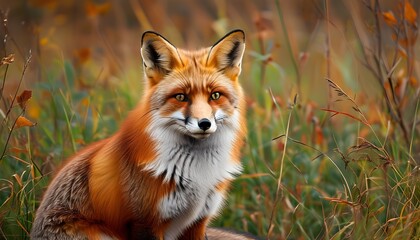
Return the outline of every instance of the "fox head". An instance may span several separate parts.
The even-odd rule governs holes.
[[[243,108],[243,93],[238,81],[241,70],[241,64],[245,46],[245,33],[241,30],[234,30],[222,38],[211,47],[195,51],[190,51],[178,49],[163,37],[157,33],[149,31],[144,33],[142,39],[141,54],[143,59],[146,84],[146,97],[153,112],[156,127],[196,139],[205,139],[217,132],[223,126],[227,126],[231,129],[240,129],[241,108]]]

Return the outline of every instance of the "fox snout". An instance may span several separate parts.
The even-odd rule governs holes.
[[[211,126],[211,121],[209,119],[205,118],[201,119],[198,122],[198,124],[199,128],[203,130],[204,131],[208,130]]]
[[[191,135],[196,138],[201,138],[208,137],[212,133],[214,133],[217,129],[216,121],[214,116],[212,107],[208,104],[205,97],[195,97],[193,102],[190,106],[189,109],[187,108],[185,125],[186,123],[186,128]]]
[[[205,138],[209,136],[217,130],[217,125],[214,117],[207,118],[203,118],[187,117],[185,122],[185,126],[190,135],[195,138],[200,139]]]

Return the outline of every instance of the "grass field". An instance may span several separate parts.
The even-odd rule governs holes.
[[[0,239],[27,239],[37,206],[54,172],[65,159],[88,144],[112,135],[129,111],[134,108],[142,93],[142,65],[139,51],[141,32],[152,29],[162,34],[178,47],[193,48],[209,46],[230,30],[241,27],[247,34],[247,46],[241,78],[247,97],[249,132],[243,154],[244,172],[234,183],[222,214],[213,221],[212,225],[241,230],[270,239],[420,239],[420,47],[418,33],[420,2],[407,0],[385,1],[342,0],[280,1],[275,0],[253,1],[203,1],[183,0],[177,3],[166,1],[68,1],[48,0],[4,1],[0,5],[2,21],[0,55],[0,116]]]

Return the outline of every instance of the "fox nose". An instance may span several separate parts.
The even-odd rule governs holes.
[[[204,131],[208,130],[211,126],[211,123],[209,119],[205,118],[204,118],[200,120],[199,119],[198,124],[199,128],[203,130]]]

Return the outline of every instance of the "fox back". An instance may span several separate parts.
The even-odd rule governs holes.
[[[241,170],[240,153],[246,133],[245,104],[243,93],[238,80],[241,70],[241,64],[245,46],[245,34],[240,30],[235,30],[228,34],[211,47],[195,51],[189,51],[178,49],[157,33],[147,31],[143,34],[141,52],[143,60],[145,79],[145,91],[137,107],[131,112],[118,131],[112,137],[90,145],[68,160],[52,181],[45,194],[36,215],[31,234],[32,239],[205,239],[207,223],[217,214],[223,202],[231,182]]]

